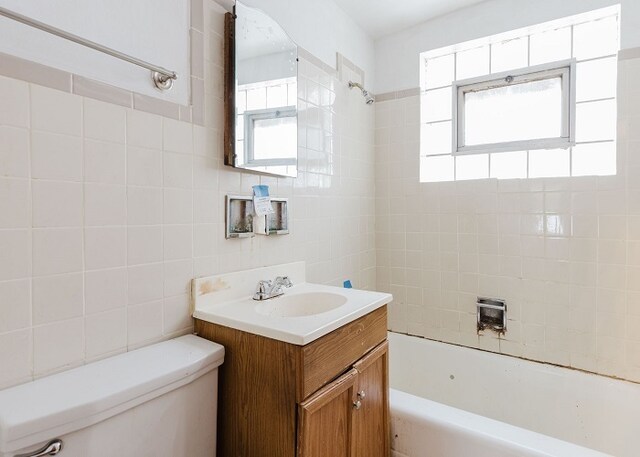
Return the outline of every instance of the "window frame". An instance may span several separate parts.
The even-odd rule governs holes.
[[[452,82],[453,101],[452,114],[452,156],[475,154],[543,149],[566,149],[575,145],[576,80],[576,58],[564,60],[497,73]],[[493,89],[520,83],[525,83],[549,79],[560,76],[562,80],[562,135],[558,137],[491,143],[469,146],[464,145],[465,99],[464,95],[469,92]]]
[[[244,119],[244,144],[246,163],[247,166],[255,167],[271,165],[278,166],[287,166],[296,165],[298,158],[260,159],[255,159],[254,154],[254,125],[255,121],[287,118],[297,118],[297,108],[293,105],[274,108],[261,109],[257,110],[245,111],[242,115]]]

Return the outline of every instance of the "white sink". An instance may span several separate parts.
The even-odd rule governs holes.
[[[353,321],[390,302],[392,298],[391,294],[316,284],[306,282],[306,269],[303,261],[289,264],[279,265],[194,279],[192,283],[193,317],[216,324],[297,345],[305,345],[348,323]],[[288,276],[293,283],[293,287],[284,289],[284,295],[263,301],[252,300],[258,281],[277,277]]]
[[[282,295],[259,303],[256,307],[256,311],[260,314],[267,316],[282,317],[294,317],[311,316],[316,315],[330,311],[344,305],[347,301],[347,297],[335,293],[325,292],[311,292],[292,295]]]

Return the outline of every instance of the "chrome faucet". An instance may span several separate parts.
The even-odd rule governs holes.
[[[260,301],[270,299],[284,294],[283,287],[287,287],[288,288],[293,286],[293,284],[287,275],[283,277],[279,276],[273,280],[260,280],[257,285],[255,294],[252,299]]]

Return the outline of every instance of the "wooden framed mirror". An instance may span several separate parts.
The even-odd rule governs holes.
[[[225,19],[225,121],[224,148],[225,164],[237,168],[274,175],[292,177],[297,176],[297,159],[298,143],[297,74],[298,70],[297,47],[281,26],[261,10],[236,2],[233,13],[227,13]]]

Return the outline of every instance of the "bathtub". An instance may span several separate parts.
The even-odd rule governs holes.
[[[610,455],[618,457],[640,457],[640,385],[559,367],[390,332],[390,401],[393,457],[536,457],[540,456],[599,457]]]

